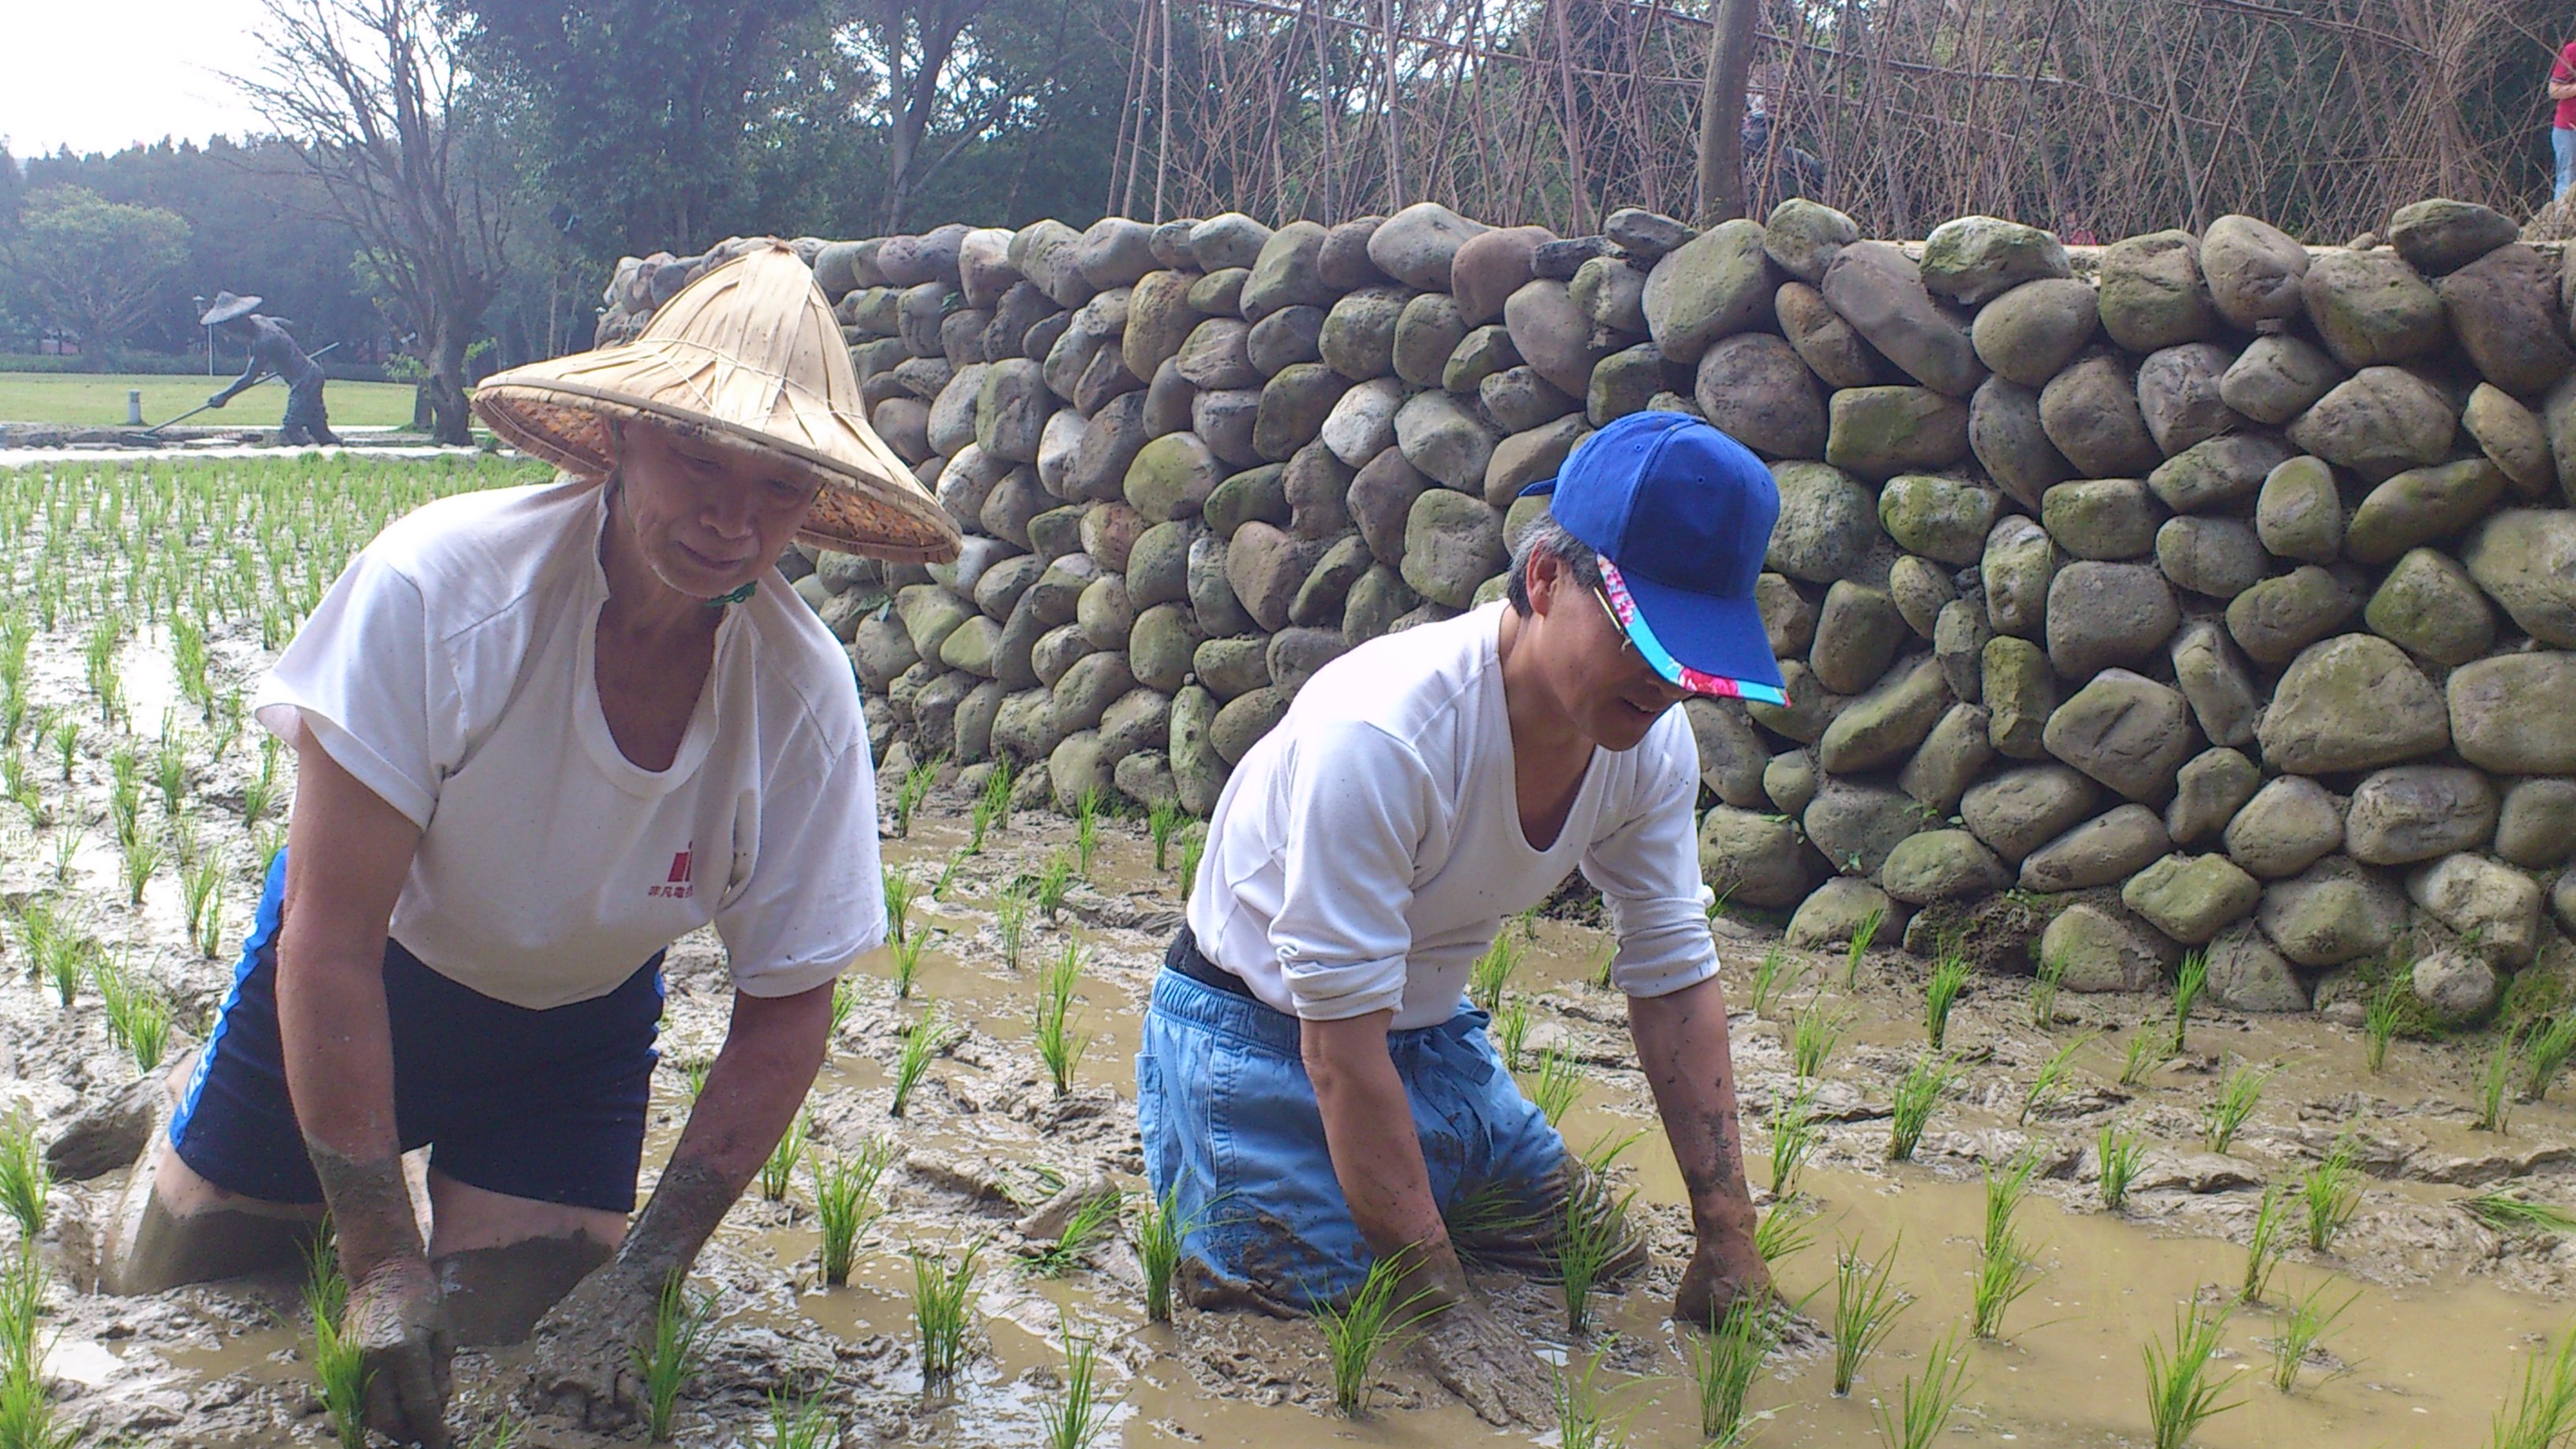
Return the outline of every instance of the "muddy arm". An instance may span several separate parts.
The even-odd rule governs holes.
[[[833,986],[828,983],[794,995],[770,999],[737,992],[727,1037],[667,1167],[619,1255],[619,1265],[658,1293],[661,1283],[685,1273],[718,1223],[752,1180],[804,1102],[825,1056]]]
[[[1386,1041],[1393,1011],[1384,1009],[1349,1019],[1303,1021],[1301,1053],[1316,1096],[1335,1173],[1360,1234],[1380,1257],[1409,1253],[1416,1264],[1416,1287],[1441,1295],[1463,1290],[1464,1277],[1433,1194],[1407,1091],[1394,1066]]]
[[[1713,977],[1662,996],[1631,996],[1629,1006],[1632,1034],[1691,1201],[1697,1248],[1676,1303],[1675,1317],[1704,1324],[1736,1294],[1766,1286],[1768,1278],[1752,1242],[1755,1218],[1742,1165],[1740,1127],[1724,1002],[1719,982]]]

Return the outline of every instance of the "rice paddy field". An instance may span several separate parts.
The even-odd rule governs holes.
[[[461,1445],[946,1445],[1642,1445],[2460,1446],[2549,1449],[2576,1435],[2575,1121],[2560,1098],[2576,1030],[2547,1017],[2510,1036],[2411,1038],[2392,1012],[2346,1021],[2237,1015],[2177,996],[2081,996],[1864,941],[1846,951],[1789,950],[1763,921],[1714,915],[1746,1119],[1746,1159],[1781,1300],[1704,1331],[1665,1319],[1690,1244],[1680,1184],[1602,969],[1610,945],[1596,906],[1571,893],[1507,927],[1472,987],[1510,1066],[1609,1187],[1577,1198],[1547,1281],[1478,1268],[1476,1283],[1524,1340],[1543,1422],[1489,1427],[1435,1382],[1381,1300],[1313,1321],[1194,1307],[1172,1289],[1172,1258],[1194,1224],[1169,1222],[1141,1188],[1131,1066],[1142,1008],[1199,847],[1190,821],[1037,811],[1005,769],[911,761],[898,753],[881,776],[890,907],[903,930],[848,975],[809,1108],[638,1352],[639,1423],[607,1430],[562,1419],[525,1397],[518,1349],[460,1353],[451,1418]],[[132,1153],[46,1154],[75,1119],[128,1124],[85,1139],[138,1145],[220,1001],[293,791],[293,766],[245,713],[253,682],[352,553],[385,521],[438,494],[540,478],[512,459],[80,460],[0,472],[0,1390],[0,1445],[360,1445],[330,1274],[273,1274],[135,1299],[93,1291]],[[712,938],[675,947],[644,1174],[648,1190],[723,1034],[730,998]],[[1651,1244],[1643,1270],[1601,1281],[1620,1217]]]
[[[140,390],[145,421],[156,426],[202,405],[209,395],[233,381],[232,371],[219,376],[140,374],[45,374],[0,372],[0,422],[47,423],[79,427],[118,427],[128,421],[128,391]],[[335,427],[405,427],[413,420],[414,388],[408,384],[334,381],[326,384],[325,401]],[[285,407],[285,389],[273,379],[239,395],[226,408],[199,414],[189,425],[274,428]]]

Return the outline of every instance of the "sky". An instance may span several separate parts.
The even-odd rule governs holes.
[[[11,13],[0,25],[0,134],[16,157],[50,153],[65,143],[77,151],[114,151],[134,142],[174,138],[202,142],[215,132],[237,136],[264,128],[222,76],[256,69],[262,55],[252,35],[263,13],[259,0],[116,0],[104,5],[23,2],[0,6]]]

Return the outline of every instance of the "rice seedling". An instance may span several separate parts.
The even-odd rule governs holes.
[[[2365,1053],[2368,1070],[2375,1076],[2384,1069],[2388,1046],[2399,1024],[2404,1001],[2410,993],[2406,978],[2393,974],[2369,1000],[2365,1009]]]
[[[52,1181],[30,1117],[22,1111],[12,1114],[0,1128],[0,1208],[17,1224],[22,1242],[32,1243],[43,1231],[47,1218]]]
[[[997,761],[972,809],[970,842],[967,848],[969,854],[980,854],[988,834],[1007,830],[1011,805],[1010,798],[1014,773],[1007,762]]]
[[[1589,985],[1597,990],[1608,991],[1613,988],[1613,971],[1618,958],[1616,941],[1605,941],[1597,950],[1591,969],[1586,978]]]
[[[167,721],[159,740],[155,758],[155,782],[162,796],[165,816],[175,818],[183,807],[188,781],[188,773],[184,742]]]
[[[1490,1014],[1498,1010],[1508,982],[1520,963],[1522,947],[1506,933],[1497,935],[1471,967],[1467,991],[1469,999],[1479,1008]]]
[[[316,1238],[309,1258],[305,1297],[313,1332],[313,1365],[320,1397],[334,1436],[344,1449],[366,1449],[367,1433],[364,1421],[367,1377],[363,1343],[342,1331],[348,1289],[328,1232]]]
[[[2169,1036],[2153,1032],[2143,1023],[2127,1045],[2119,1081],[2122,1086],[2135,1086],[2144,1082],[2148,1075],[2171,1056]]]
[[[121,852],[121,873],[132,906],[141,907],[147,885],[159,869],[163,854],[160,842],[138,832],[123,842]]]
[[[1754,1237],[1757,1254],[1776,1274],[1776,1265],[1801,1251],[1812,1243],[1813,1235],[1803,1212],[1782,1203],[1775,1206],[1758,1220]]]
[[[86,840],[86,831],[77,827],[57,829],[51,840],[53,854],[54,878],[58,886],[66,885],[78,854]]]
[[[2563,1333],[2553,1351],[2545,1357],[2536,1354],[2527,1361],[2517,1394],[2497,1410],[2491,1421],[2490,1449],[2558,1449],[2576,1434],[2576,1333]]]
[[[1586,1172],[1566,1195],[1561,1226],[1552,1252],[1563,1289],[1568,1333],[1580,1334],[1589,1330],[1592,1321],[1591,1294],[1607,1267],[1631,1238],[1630,1213],[1636,1194],[1634,1190],[1617,1197],[1597,1175]]]
[[[1835,1349],[1832,1393],[1846,1398],[1863,1363],[1891,1331],[1896,1319],[1912,1304],[1912,1297],[1892,1283],[1892,1269],[1901,1245],[1901,1237],[1878,1259],[1870,1260],[1849,1244],[1837,1248],[1835,1271],[1835,1299],[1830,1329]]]
[[[827,1166],[816,1153],[808,1162],[816,1200],[823,1282],[834,1287],[845,1283],[854,1264],[857,1237],[876,1213],[876,1188],[892,1158],[891,1144],[872,1139],[855,1155],[836,1155]]]
[[[2474,1195],[2460,1201],[2462,1210],[2492,1229],[2502,1232],[2576,1234],[2576,1214],[2552,1204],[2531,1201],[2504,1191],[2499,1190]]]
[[[1928,1449],[1948,1430],[1949,1423],[1969,1386],[1967,1357],[1955,1326],[1936,1341],[1928,1353],[1920,1382],[1912,1374],[1905,1376],[1893,1407],[1884,1397],[1872,1405],[1880,1435],[1890,1449]]]
[[[810,1133],[810,1121],[800,1112],[790,1120],[757,1175],[761,1197],[768,1202],[783,1202],[790,1188],[796,1165],[803,1159]]]
[[[697,1366],[701,1339],[715,1316],[712,1297],[691,1299],[682,1276],[674,1275],[661,1291],[648,1340],[632,1349],[633,1364],[641,1382],[645,1423],[651,1442],[669,1442],[679,1391]]]
[[[2201,1424],[2218,1414],[2239,1406],[2243,1400],[2225,1401],[2222,1396],[2234,1384],[2238,1371],[2231,1371],[2225,1379],[2213,1379],[2212,1372],[2229,1315],[2227,1308],[2205,1313],[2194,1306],[2177,1306],[2174,1338],[2170,1348],[2152,1340],[2141,1348],[2148,1382],[2148,1404],[2154,1449],[2182,1449]]]
[[[2535,1026],[2523,1041],[2523,1098],[2528,1101],[2542,1101],[2569,1060],[2576,1057],[2576,1011],[2562,1011]]]
[[[1038,875],[1035,886],[1035,904],[1050,923],[1057,920],[1073,876],[1073,861],[1062,853],[1051,857]]]
[[[943,860],[942,867],[931,888],[931,900],[944,902],[949,899],[950,890],[961,870],[965,857],[961,850],[950,854]]]
[[[1784,948],[1775,945],[1767,950],[1757,965],[1751,980],[1749,1007],[1755,1016],[1767,1019],[1783,988],[1787,961]]]
[[[2178,1056],[2186,1050],[2186,1033],[2190,1013],[2206,989],[2208,977],[2207,953],[2196,949],[2185,954],[2178,968],[2172,992],[2173,1017],[2172,1052]]]
[[[2026,1125],[2033,1116],[2046,1114],[2064,1101],[2071,1090],[2068,1079],[2072,1074],[2075,1054],[2097,1037],[2098,1032],[2087,1032],[2058,1048],[2039,1068],[2027,1092],[2017,1117],[2017,1125]]]
[[[255,825],[265,820],[276,800],[278,788],[277,771],[281,745],[276,735],[264,735],[261,744],[261,763],[258,773],[244,784],[241,799],[241,808],[245,826]]]
[[[2287,1219],[2285,1200],[2276,1183],[2266,1187],[2248,1242],[2246,1263],[2238,1297],[2241,1302],[2255,1303],[2263,1300],[2286,1247],[2282,1235]]]
[[[826,1042],[838,1041],[857,1002],[857,992],[849,975],[845,974],[834,980]]]
[[[82,980],[91,974],[91,964],[97,953],[95,943],[86,936],[63,932],[49,939],[46,971],[61,1007],[69,1011],[77,997]]]
[[[908,938],[909,916],[914,890],[914,882],[907,871],[891,865],[881,867],[883,905],[888,934],[898,945]]]
[[[1989,1167],[1980,1168],[1984,1191],[1984,1211],[1982,1244],[1990,1247],[2011,1234],[2018,1210],[2027,1197],[2029,1186],[2036,1174],[2038,1159],[2032,1152],[2024,1151],[2009,1161],[2000,1176]]]
[[[1041,1404],[1039,1415],[1045,1449],[1086,1449],[1104,1428],[1115,1401],[1103,1394],[1099,1380],[1098,1354],[1095,1339],[1075,1336],[1068,1327],[1063,1330],[1063,1349],[1066,1362],[1062,1385],[1056,1394]]]
[[[181,884],[189,938],[208,959],[218,954],[222,884],[226,874],[226,862],[220,853],[207,852],[181,870]]]
[[[264,880],[279,853],[284,849],[287,841],[287,829],[283,826],[262,823],[251,830],[253,868],[252,879]]]
[[[1999,1236],[1990,1236],[1982,1247],[1976,1272],[1972,1280],[1972,1320],[1974,1336],[1981,1339],[2000,1341],[2002,1320],[2009,1308],[2036,1285],[2040,1271],[2028,1253],[2017,1229],[2007,1225]]]
[[[1519,927],[1524,942],[1535,942],[1538,934],[1538,924],[1544,903],[1537,905],[1533,905],[1513,914],[1511,918],[1512,922]]]
[[[1813,1115],[1814,1091],[1811,1085],[1802,1084],[1794,1090],[1778,1091],[1770,1123],[1770,1188],[1775,1200],[1785,1201],[1795,1196],[1797,1177],[1823,1134]]]
[[[1186,817],[1175,800],[1155,802],[1149,809],[1147,824],[1154,849],[1155,871],[1159,874],[1169,870],[1169,851],[1174,838]]]
[[[1611,1414],[1609,1402],[1616,1394],[1604,1393],[1596,1379],[1602,1367],[1602,1356],[1596,1356],[1577,1374],[1564,1367],[1551,1367],[1552,1390],[1556,1413],[1556,1449],[1624,1449],[1627,1424],[1634,1411]]]
[[[1085,789],[1077,802],[1075,845],[1075,868],[1083,878],[1089,879],[1099,843],[1099,821],[1102,805],[1100,793],[1096,785]]]
[[[901,1118],[932,1060],[957,1040],[940,1004],[932,1002],[907,1034],[898,1059],[889,1114]]]
[[[139,1072],[149,1073],[161,1064],[167,1048],[171,1027],[170,1005],[157,988],[147,983],[123,991],[123,1020],[120,1035]]]
[[[920,969],[930,938],[929,931],[914,932],[893,946],[893,982],[898,1000],[909,999],[918,980]]]
[[[1023,1258],[1022,1267],[1031,1277],[1056,1279],[1088,1264],[1088,1255],[1113,1235],[1121,1220],[1126,1194],[1112,1190],[1085,1199],[1067,1218],[1056,1240]]]
[[[1492,1020],[1492,1035],[1503,1057],[1507,1069],[1517,1072],[1523,1068],[1528,1033],[1531,1023],[1528,1000],[1522,997],[1513,997],[1504,1003]]]
[[[2509,1085],[2512,1068],[2513,1039],[2510,1032],[2501,1034],[2477,1080],[2476,1091],[2477,1114],[2471,1130],[2508,1134],[2512,1106]]]
[[[1847,990],[1857,986],[1860,967],[1884,922],[1885,914],[1883,908],[1874,908],[1864,915],[1847,946],[1845,984]]]
[[[1731,1443],[1743,1429],[1746,1403],[1753,1382],[1778,1340],[1766,1306],[1750,1294],[1737,1297],[1706,1335],[1685,1335],[1684,1352],[1697,1392],[1703,1442]]]
[[[63,783],[71,784],[80,738],[80,724],[75,718],[58,719],[48,739],[60,765]]]
[[[1811,1005],[1799,1015],[1792,1030],[1791,1050],[1794,1070],[1800,1078],[1809,1079],[1821,1076],[1827,1061],[1853,1020],[1848,1012],[1827,1013],[1821,1005]]]
[[[689,1061],[683,1068],[683,1076],[687,1098],[693,1108],[703,1093],[712,1065],[712,1059],[701,1057]]]
[[[2065,957],[2061,954],[2056,956],[2043,955],[2037,964],[2029,994],[2033,1027],[2043,1031],[2051,1030],[2056,1023],[2058,998],[2061,990],[2066,964]]]
[[[1062,953],[1043,975],[1033,1019],[1034,1034],[1041,1059],[1047,1069],[1058,1099],[1069,1093],[1075,1070],[1090,1040],[1089,1034],[1074,1034],[1072,1026],[1078,1015],[1073,997],[1081,975],[1081,949],[1078,942],[1068,940]]]
[[[1372,1371],[1377,1358],[1400,1342],[1406,1322],[1421,1302],[1422,1292],[1403,1296],[1407,1254],[1399,1253],[1374,1258],[1362,1284],[1346,1306],[1317,1303],[1313,1314],[1326,1344],[1336,1407],[1345,1415],[1365,1415],[1373,1393]]]
[[[1179,874],[1182,902],[1186,906],[1190,900],[1204,854],[1206,840],[1204,827],[1194,825],[1184,836]]]
[[[762,1449],[834,1449],[840,1441],[841,1426],[822,1402],[802,1395],[791,1402],[773,1390],[768,1396],[769,1439]]]
[[[174,671],[183,697],[210,717],[215,703],[207,675],[209,661],[204,630],[198,622],[183,615],[173,617],[170,628]]]
[[[1958,1081],[1960,1072],[1946,1056],[1926,1050],[1892,1091],[1888,1156],[1890,1161],[1911,1161],[1936,1106]]]
[[[2340,1304],[2328,1305],[2325,1300],[2328,1287],[2322,1283],[2289,1307],[2276,1336],[2269,1343],[2273,1353],[2272,1379],[2276,1388],[2283,1393],[2293,1392],[2302,1365],[2330,1329],[2359,1298],[2357,1289]]]
[[[2205,1107],[2203,1115],[2203,1139],[2209,1151],[2222,1154],[2228,1151],[2235,1138],[2260,1104],[2261,1095],[2273,1069],[2240,1065],[2222,1081],[2217,1092]]]
[[[995,901],[995,921],[1002,948],[1003,960],[1006,967],[1015,971],[1019,968],[1030,908],[1029,898],[1016,890],[1005,890]]]
[[[895,802],[896,835],[907,838],[912,818],[927,797],[945,758],[938,759],[916,763],[906,771],[898,786]]]
[[[36,782],[24,755],[13,749],[0,756],[0,790],[4,790],[10,800],[21,808],[27,816],[31,828],[42,828],[50,823],[51,813]]]
[[[1147,1321],[1166,1324],[1171,1321],[1174,1285],[1186,1239],[1200,1225],[1179,1209],[1180,1184],[1176,1182],[1158,1198],[1146,1192],[1135,1230],[1134,1246],[1144,1279]]]
[[[2105,1124],[2097,1140],[2098,1188],[2106,1211],[2123,1212],[2130,1187],[2143,1160],[2144,1144],[2114,1124]]]
[[[38,1325],[46,1283],[42,1261],[34,1252],[21,1250],[0,1267],[0,1445],[12,1449],[71,1449],[87,1437],[82,1431],[57,1424],[55,1406],[43,1374],[44,1346],[39,1338]]]
[[[2327,1252],[2335,1235],[2352,1219],[2362,1199],[2350,1134],[2339,1137],[2316,1168],[2303,1177],[2298,1193],[2304,1214],[2307,1241],[2313,1252]]]
[[[1944,1049],[1948,1021],[1969,976],[1969,967],[1964,958],[1949,953],[1939,960],[1927,985],[1926,1004],[1926,1023],[1929,1046],[1935,1053]]]
[[[977,1273],[977,1262],[982,1245],[980,1241],[969,1243],[960,1258],[952,1264],[944,1255],[931,1255],[916,1250],[910,1253],[914,1277],[913,1307],[925,1383],[943,1384],[952,1379],[964,1360],[968,1330],[968,1305]]]
[[[1530,1100],[1540,1108],[1552,1125],[1560,1124],[1564,1116],[1583,1091],[1584,1083],[1581,1068],[1572,1058],[1553,1046],[1540,1053],[1539,1065],[1528,1090]]]

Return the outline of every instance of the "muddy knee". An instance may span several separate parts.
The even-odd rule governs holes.
[[[308,1260],[322,1213],[321,1207],[263,1202],[220,1191],[198,1177],[160,1140],[142,1156],[122,1198],[100,1264],[100,1289],[111,1294],[136,1295],[300,1264]]]
[[[488,1248],[469,1249],[441,1256],[434,1263],[444,1299],[444,1311],[456,1344],[462,1348],[503,1345],[524,1341],[543,1314],[613,1255],[611,1247],[586,1233],[574,1232]]]

